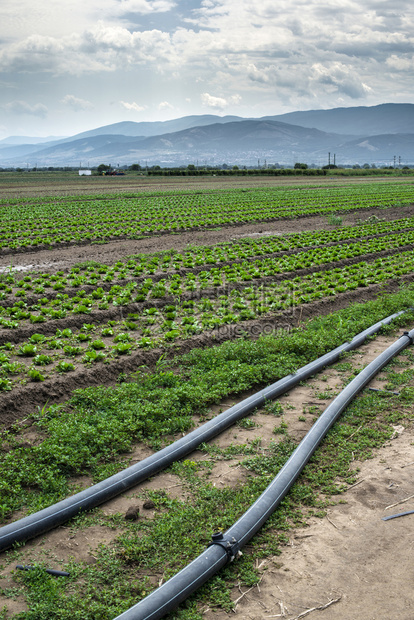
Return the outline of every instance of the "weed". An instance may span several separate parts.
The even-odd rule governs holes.
[[[341,216],[333,214],[330,214],[327,219],[328,220],[328,224],[332,226],[342,226],[343,222],[343,218]]]

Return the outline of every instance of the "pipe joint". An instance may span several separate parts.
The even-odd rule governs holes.
[[[242,555],[240,549],[240,545],[234,537],[225,537],[222,532],[217,532],[212,535],[212,539],[207,546],[217,545],[222,547],[226,553],[228,558],[228,562],[232,561],[237,557]]]
[[[403,334],[403,336],[407,336],[405,337],[409,338],[411,344],[413,344],[414,343],[414,339],[412,335],[411,336],[411,332],[405,331]]]

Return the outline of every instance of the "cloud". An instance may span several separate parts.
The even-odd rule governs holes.
[[[114,6],[113,10],[119,14],[135,13],[143,15],[154,13],[161,13],[170,11],[176,6],[176,2],[169,0],[122,0]]]
[[[227,99],[226,98],[214,96],[204,92],[201,96],[201,100],[203,105],[210,108],[222,110],[232,104],[238,104],[241,100],[241,96],[236,94]]]
[[[34,105],[30,104],[25,101],[20,100],[16,100],[4,105],[3,107],[6,111],[11,112],[15,114],[22,115],[30,115],[45,118],[48,113],[48,108],[44,105],[39,103]]]
[[[168,102],[167,101],[163,101],[157,106],[158,108],[158,110],[173,109],[174,109],[174,106]]]
[[[265,84],[269,83],[270,79],[268,72],[265,70],[260,70],[256,67],[254,63],[249,63],[248,67],[246,72],[248,77],[251,81],[260,83]]]
[[[91,109],[94,107],[92,103],[83,99],[75,97],[76,96],[67,94],[61,101],[64,105],[70,106],[69,107],[76,111],[83,111]]]
[[[393,70],[401,71],[405,72],[408,71],[412,71],[414,67],[414,56],[408,57],[401,57],[395,54],[386,59],[386,64]]]
[[[80,75],[93,72],[112,71],[142,63],[157,63],[163,67],[174,55],[169,34],[156,29],[142,32],[131,32],[126,28],[119,26],[107,26],[102,22],[98,22],[94,27],[84,32],[59,39],[37,35],[33,35],[22,41],[12,45],[0,52],[0,71],[28,73],[49,72],[56,75],[63,74]]]
[[[146,106],[141,106],[135,102],[130,103],[122,101],[119,101],[120,105],[125,109],[129,111],[140,112],[144,111],[146,108]]]
[[[312,65],[313,75],[313,80],[317,83],[324,85],[336,92],[346,95],[352,99],[358,99],[363,97],[370,92],[371,88],[360,80],[354,71],[350,71],[348,67],[340,63],[333,63],[329,66],[325,66],[319,63]]]

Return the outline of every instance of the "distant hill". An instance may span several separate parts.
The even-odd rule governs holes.
[[[0,141],[0,148],[6,147],[12,145],[42,144],[42,143],[59,141],[66,138],[63,136],[57,137],[53,136],[45,137],[39,137],[17,136],[10,136],[1,140]]]
[[[101,127],[75,135],[71,139],[96,136],[101,135],[113,135],[118,134],[126,136],[152,136],[175,132],[191,128],[197,126],[209,125],[215,123],[226,123],[241,120],[245,120],[241,117],[233,116],[201,115],[193,115],[167,121],[139,122],[125,121]]]
[[[245,119],[233,116],[220,117],[215,115],[190,116],[169,121],[148,123],[122,122],[98,128],[64,139],[35,144],[14,144],[0,143],[0,166],[75,166],[80,164],[94,166],[104,163],[127,165],[134,163],[167,166],[179,166],[197,162],[212,165],[225,163],[241,165],[257,165],[258,161],[292,166],[296,161],[319,165],[328,163],[328,153],[335,154],[337,164],[370,163],[391,165],[394,156],[401,157],[401,163],[414,163],[414,104],[385,104],[372,107],[338,108],[331,110],[314,110],[256,119]]]
[[[264,117],[263,120],[275,120],[311,128],[316,128],[322,131],[361,136],[386,134],[391,133],[414,133],[414,104],[396,104],[388,103],[370,107],[337,108],[326,110],[319,110],[299,111],[281,115]]]

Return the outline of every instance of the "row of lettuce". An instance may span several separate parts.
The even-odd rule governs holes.
[[[64,319],[69,315],[89,314],[96,310],[106,311],[110,308],[148,301],[152,299],[181,298],[190,296],[211,295],[225,287],[234,288],[252,281],[281,280],[288,273],[313,269],[318,270],[338,261],[351,262],[368,255],[386,254],[411,247],[414,242],[414,230],[401,230],[397,223],[395,231],[388,225],[388,234],[370,238],[351,237],[335,244],[317,245],[293,253],[287,252],[276,255],[251,256],[237,262],[226,262],[221,266],[212,266],[205,261],[203,268],[195,271],[184,261],[187,270],[181,271],[177,263],[175,270],[154,278],[143,277],[139,259],[131,260],[125,263],[117,263],[117,268],[101,265],[84,266],[85,270],[82,274],[80,267],[73,268],[68,275],[62,272],[28,275],[16,282],[12,274],[3,274],[3,280],[0,285],[0,325],[7,329],[14,329],[28,323],[43,323],[50,319]],[[326,236],[322,232],[320,242]],[[349,233],[355,233],[355,226]],[[308,242],[305,233],[303,241]]]
[[[33,334],[16,343],[6,339],[13,327],[19,324],[15,318],[5,320],[2,344],[0,348],[0,389],[6,391],[30,381],[41,382],[57,373],[64,373],[100,363],[110,364],[115,359],[142,349],[168,346],[178,340],[186,339],[195,335],[240,325],[242,330],[256,334],[256,319],[262,319],[261,329],[271,331],[276,324],[275,319],[287,314],[288,320],[299,316],[298,307],[315,301],[397,279],[412,273],[414,269],[414,256],[412,250],[368,261],[363,261],[343,267],[314,271],[309,274],[256,285],[250,283],[213,296],[194,295],[192,299],[176,299],[174,303],[169,300],[147,307],[142,304],[126,304],[120,307],[118,317],[105,320],[104,316],[87,318],[78,328],[65,327],[63,320],[61,327],[56,329],[55,322],[46,323],[42,331],[33,324]],[[28,312],[21,305],[15,314]],[[45,315],[40,314],[43,320],[47,320]]]
[[[86,197],[74,196],[55,198],[0,200],[0,248],[14,250],[46,245],[52,246],[70,243],[79,243],[175,232],[189,229],[222,226],[284,218],[336,213],[375,207],[388,208],[397,205],[406,205],[414,202],[414,187],[412,183],[402,181],[389,183],[365,183],[361,186],[349,183],[329,188],[323,187],[283,187],[194,192],[114,195]]]
[[[80,263],[67,271],[31,273],[19,277],[12,269],[3,272],[0,284],[0,303],[13,307],[16,298],[24,299],[27,306],[33,300],[44,306],[53,305],[53,297],[60,301],[64,295],[67,311],[69,307],[68,297],[85,296],[86,292],[75,292],[82,286],[96,288],[86,305],[94,305],[94,299],[106,302],[105,291],[109,292],[109,297],[121,298],[126,295],[131,298],[131,290],[139,288],[138,283],[143,282],[138,301],[142,301],[143,289],[152,289],[156,283],[160,282],[158,289],[164,288],[169,290],[165,278],[170,280],[175,295],[178,289],[193,290],[195,285],[201,289],[211,285],[218,286],[238,278],[243,280],[305,267],[400,247],[413,242],[414,217],[387,222],[377,221],[330,230],[306,232],[281,236],[266,236],[259,239],[248,238],[214,246],[192,246],[182,252],[169,251],[152,254],[142,254],[108,265],[95,262]],[[156,290],[152,290],[152,296],[157,296]]]

